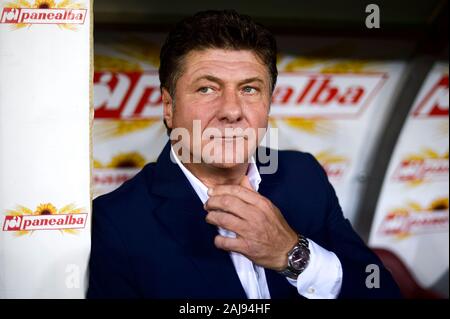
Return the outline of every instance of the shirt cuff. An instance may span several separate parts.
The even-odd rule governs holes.
[[[299,294],[309,299],[335,299],[338,295],[340,291],[342,283],[342,267],[338,258],[334,253],[323,248],[308,238],[309,243],[310,257],[309,264],[296,280],[286,277],[290,284],[297,287]]]

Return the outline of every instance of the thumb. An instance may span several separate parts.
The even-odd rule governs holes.
[[[240,185],[244,187],[253,191],[253,189],[250,183],[249,179],[247,175],[245,175],[242,179],[240,183]]]

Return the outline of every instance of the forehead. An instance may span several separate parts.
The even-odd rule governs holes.
[[[268,75],[268,68],[265,66],[254,52],[249,50],[235,50],[213,49],[206,49],[202,50],[195,50],[188,53],[184,59],[183,68],[183,75],[191,79],[207,74],[213,75],[220,78],[231,78],[253,77],[257,76],[262,77],[263,81]]]

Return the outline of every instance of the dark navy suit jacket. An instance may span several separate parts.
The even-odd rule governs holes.
[[[156,163],[147,164],[136,176],[111,193],[98,197],[93,203],[92,246],[91,250],[88,298],[247,298],[228,252],[219,249],[214,246],[214,238],[218,233],[216,227],[205,222],[205,213],[202,203],[179,167],[170,160],[170,143],[163,150]],[[310,154],[293,151],[278,151],[278,169],[275,174],[264,175],[258,192],[270,200],[280,209],[291,228],[311,239],[324,248],[334,252],[340,260],[343,271],[343,281],[339,298],[390,298],[399,297],[399,291],[389,272],[385,269],[380,261],[366,246],[343,216],[335,193],[319,163]],[[272,298],[302,298],[286,278],[274,271],[265,269],[268,286]],[[365,273],[368,264],[378,264],[380,268],[380,288],[367,289],[366,278],[372,273]]]

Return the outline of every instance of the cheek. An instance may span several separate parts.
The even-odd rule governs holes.
[[[250,107],[247,111],[246,118],[248,119],[250,126],[256,129],[261,128],[266,128],[268,123],[268,108],[263,105],[259,105],[259,107],[251,108]]]
[[[215,116],[214,109],[211,105],[207,105],[194,101],[190,101],[186,103],[177,103],[175,109],[173,120],[174,126],[179,127],[184,127],[191,131],[194,126],[194,121],[199,121],[200,126],[202,131],[210,122]]]

